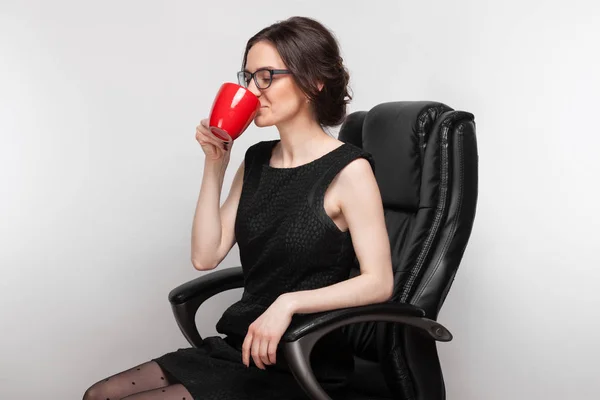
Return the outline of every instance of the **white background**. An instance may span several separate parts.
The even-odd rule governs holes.
[[[384,1],[96,1],[14,1],[0,0],[0,399],[78,399],[92,382],[187,344],[174,322],[167,299],[170,289],[201,274],[193,269],[189,259],[190,227],[202,175],[203,155],[194,138],[195,127],[208,113],[219,84],[235,80],[246,41],[262,27],[296,14],[316,18],[335,32],[351,75],[354,98],[350,111],[366,110],[381,102],[401,100],[435,100],[476,115],[480,163],[480,193],[476,222],[459,273],[439,318],[455,334],[455,341],[438,345],[450,400],[597,399],[600,388],[599,346],[600,264],[598,255],[600,219],[598,210],[599,136],[600,4],[596,1],[547,2],[526,0]],[[226,305],[239,295],[238,291],[212,299],[198,319],[202,335],[214,334],[214,323]],[[276,129],[251,127],[235,144],[230,165],[238,165],[251,143],[277,137]],[[236,247],[221,266],[238,265]],[[235,167],[230,166],[224,185],[227,193]]]

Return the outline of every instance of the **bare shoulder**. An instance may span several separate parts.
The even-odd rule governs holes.
[[[361,157],[352,161],[342,169],[332,182],[331,188],[337,204],[342,208],[349,203],[361,203],[375,199],[380,196],[379,190],[371,164],[367,159]]]
[[[367,182],[375,179],[372,167],[369,161],[363,157],[359,157],[351,162],[341,170],[338,176],[338,180],[345,185],[350,185],[360,187],[363,182]]]

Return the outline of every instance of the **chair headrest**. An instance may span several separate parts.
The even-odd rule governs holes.
[[[423,155],[432,128],[436,119],[443,113],[453,109],[439,102],[423,101],[406,101],[404,102],[391,102],[379,104],[367,112],[363,111],[354,112],[347,117],[340,130],[339,139],[363,148],[373,156],[375,165],[375,174],[381,191],[384,207],[391,208],[415,210],[419,208],[420,192],[422,176]]]

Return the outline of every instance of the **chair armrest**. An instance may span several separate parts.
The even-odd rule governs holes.
[[[220,270],[207,274],[180,285],[172,290],[168,297],[178,326],[184,336],[192,346],[197,347],[201,344],[202,340],[195,323],[195,316],[198,309],[206,300],[215,295],[222,292],[233,289],[244,287],[244,279],[242,267],[234,267]]]
[[[295,341],[310,333],[335,325],[335,327],[327,330],[329,331],[342,326],[358,322],[369,321],[384,321],[386,317],[405,316],[423,317],[426,313],[422,309],[412,305],[404,303],[380,303],[370,305],[338,309],[324,312],[309,314],[296,315],[283,337],[283,341]],[[359,318],[360,320],[348,321],[355,318]]]
[[[435,340],[442,341],[452,341],[452,335],[445,327],[435,321],[424,317],[425,313],[422,309],[408,304],[398,303],[382,303],[372,305],[340,309],[321,313],[303,315],[296,317],[282,338],[282,347],[291,371],[300,385],[312,400],[331,400],[317,380],[310,364],[310,354],[315,344],[326,334],[340,327],[356,323],[372,321],[397,323],[412,327]]]
[[[172,290],[168,297],[171,304],[181,304],[194,299],[203,298],[203,301],[221,292],[237,288],[243,287],[243,276],[242,267],[233,267],[224,269],[209,273],[190,281],[180,285]]]

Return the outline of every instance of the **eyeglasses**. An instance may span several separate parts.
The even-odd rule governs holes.
[[[272,81],[273,75],[290,74],[291,72],[286,69],[272,69],[262,68],[257,70],[253,73],[246,71],[240,71],[237,73],[238,81],[240,85],[247,88],[249,86],[251,79],[254,79],[257,88],[262,89],[267,89],[271,85]]]

